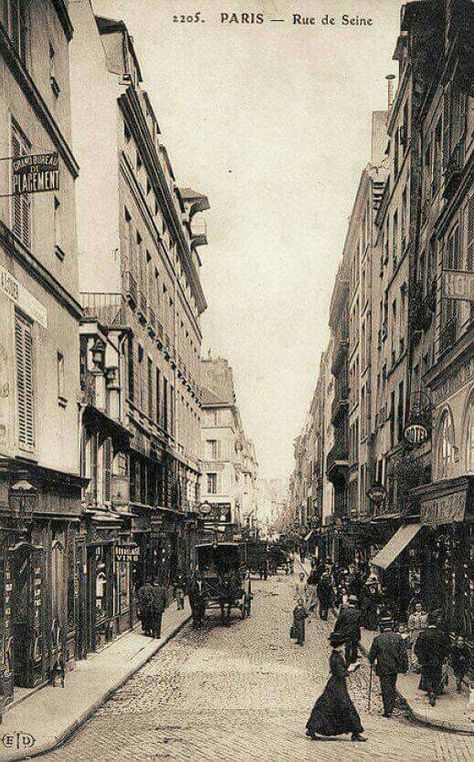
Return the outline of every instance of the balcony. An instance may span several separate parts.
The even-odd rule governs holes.
[[[121,322],[121,316],[122,296],[120,293],[106,292],[81,292],[81,301],[85,315],[99,319],[102,322],[109,325],[113,324],[117,324]]]
[[[149,306],[148,313],[148,331],[151,337],[156,336],[157,330],[157,321],[155,313],[153,309]]]
[[[334,484],[334,483],[344,479],[345,480],[349,465],[348,458],[348,448],[340,443],[336,443],[328,453],[326,465],[327,475],[328,479]]]
[[[133,274],[129,270],[125,274],[125,295],[127,299],[132,307],[136,307],[138,303],[138,291],[137,282]]]
[[[332,403],[331,414],[331,421],[335,426],[341,415],[348,411],[349,401],[349,390],[347,386],[345,386],[340,389],[336,389],[336,396]]]
[[[454,193],[460,180],[463,169],[464,155],[464,138],[461,138],[452,150],[446,165],[444,176],[444,187],[443,196],[446,198],[450,198]]]
[[[458,318],[455,316],[445,323],[441,328],[439,336],[439,352],[441,354],[447,351],[456,343],[458,331]]]

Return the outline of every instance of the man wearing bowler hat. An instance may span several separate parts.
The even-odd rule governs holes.
[[[391,618],[386,617],[380,620],[381,633],[374,638],[368,657],[371,665],[376,664],[376,673],[379,677],[384,710],[383,716],[387,718],[391,717],[396,701],[396,683],[398,674],[408,672],[408,659],[402,637],[393,631],[393,624]]]
[[[361,618],[361,613],[357,606],[357,597],[354,595],[349,595],[347,607],[341,608],[337,620],[335,624],[334,631],[343,637],[345,642],[345,657],[347,666],[357,661],[358,653],[358,646],[361,636],[360,624]]]

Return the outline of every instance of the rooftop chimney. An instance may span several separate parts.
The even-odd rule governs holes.
[[[386,77],[387,82],[387,86],[388,104],[387,108],[389,112],[391,108],[393,103],[393,80],[395,79],[395,75],[389,73]]]

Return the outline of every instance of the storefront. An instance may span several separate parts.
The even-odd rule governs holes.
[[[455,478],[442,480],[419,488],[413,491],[420,500],[420,519],[424,532],[424,541],[420,555],[421,565],[421,587],[426,606],[431,609],[438,608],[442,609],[446,626],[452,633],[461,632],[473,643],[474,637],[474,515],[473,505],[474,497],[474,477],[464,476]]]
[[[132,536],[129,519],[117,513],[94,511],[87,516],[86,569],[86,632],[85,636],[86,648],[88,652],[98,651],[119,634],[131,628],[135,624],[133,570],[140,557],[140,548]]]

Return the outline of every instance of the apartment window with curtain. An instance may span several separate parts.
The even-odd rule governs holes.
[[[34,408],[33,351],[32,323],[24,316],[17,312],[15,316],[15,342],[17,385],[17,420],[19,445],[31,450],[35,443]]]
[[[31,243],[31,227],[32,223],[31,206],[31,200],[29,194],[16,194],[12,196],[11,206],[12,228],[13,232],[26,247],[30,249]],[[16,124],[12,122],[12,157],[18,157],[31,154],[31,145],[24,134]]]

